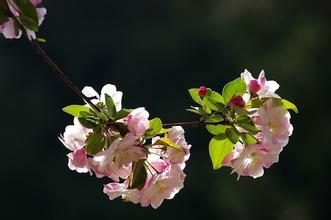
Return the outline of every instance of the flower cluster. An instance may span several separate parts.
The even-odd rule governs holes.
[[[243,97],[245,103],[248,103],[253,100],[265,100],[261,106],[248,106],[246,110],[254,112],[251,115],[252,120],[258,129],[258,132],[253,136],[257,141],[257,143],[251,144],[250,143],[238,142],[235,146],[234,150],[227,155],[223,161],[224,165],[232,167],[233,171],[238,174],[238,178],[241,176],[251,176],[255,178],[262,176],[264,172],[264,168],[269,168],[274,163],[278,162],[279,155],[283,148],[288,143],[290,134],[292,134],[293,128],[290,122],[290,114],[282,104],[279,99],[272,99],[275,98],[280,98],[280,96],[275,93],[279,86],[275,81],[267,81],[263,70],[257,79],[254,79],[251,74],[246,70],[241,74],[241,78],[246,82],[247,90]],[[237,130],[241,130],[239,126]]]
[[[268,168],[273,164],[278,162],[279,155],[283,148],[288,142],[293,130],[290,120],[290,112],[286,109],[291,109],[297,112],[296,106],[292,103],[284,99],[281,99],[279,95],[275,93],[279,86],[275,81],[267,81],[263,70],[257,79],[253,78],[250,72],[246,70],[241,75],[241,77],[225,85],[223,89],[222,95],[216,92],[203,86],[198,89],[189,89],[190,93],[194,101],[200,105],[200,107],[192,107],[189,111],[202,115],[200,121],[205,122],[207,130],[214,135],[209,145],[209,151],[214,169],[218,169],[222,166],[228,166],[240,176],[251,176],[255,178],[262,176],[264,172],[264,168]]]
[[[38,6],[42,0],[4,0],[0,2],[0,31],[4,36],[4,37],[9,39],[20,38],[22,34],[22,31],[25,31],[27,35],[30,40],[36,39],[36,34],[35,34],[38,30],[43,21],[47,11],[45,8],[39,8]],[[24,28],[24,30],[20,29]]]
[[[85,87],[82,91],[100,111],[93,110],[87,105],[73,105],[66,107],[64,111],[74,116],[74,124],[67,126],[64,133],[60,138],[61,142],[71,151],[68,155],[68,165],[70,169],[82,173],[89,173],[99,178],[105,177],[114,181],[104,186],[104,191],[111,200],[121,196],[123,200],[135,203],[140,203],[142,207],[151,206],[156,209],[166,199],[172,199],[183,187],[183,183],[186,176],[183,171],[186,162],[189,158],[190,147],[185,140],[183,128],[178,126],[171,127],[171,129],[164,129],[160,118],[149,119],[149,113],[142,107],[131,110],[122,108],[122,92],[118,91],[114,85],[107,84],[103,87],[100,96],[92,87]]]

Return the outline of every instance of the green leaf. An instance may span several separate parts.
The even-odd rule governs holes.
[[[18,17],[19,20],[22,25],[26,28],[32,31],[37,32],[39,28],[38,22],[37,24],[34,20],[27,16],[23,15],[22,15]]]
[[[243,132],[242,134],[241,132],[241,137],[242,137],[244,142],[245,142],[246,145],[255,144],[257,143],[257,139],[252,135],[249,133]]]
[[[179,150],[184,150],[181,147],[171,141],[169,138],[164,137],[159,139],[153,144],[156,145],[161,145],[173,148]]]
[[[93,155],[97,154],[99,152],[103,150],[101,149],[108,147],[107,144],[108,143],[107,138],[102,134],[100,130],[97,130],[89,134],[85,142],[86,144],[86,150],[88,154]]]
[[[78,119],[81,124],[85,127],[88,128],[93,129],[99,126],[100,122],[100,118],[97,117],[93,114],[89,112],[83,111],[80,112],[80,117]]]
[[[206,122],[211,123],[218,123],[224,121],[224,117],[222,115],[218,114],[214,114],[207,116],[206,121]]]
[[[211,91],[206,95],[209,97],[213,100],[219,103],[225,104],[224,103],[224,97],[223,99],[222,95],[215,91]]]
[[[68,106],[62,109],[65,112],[75,117],[81,117],[80,111],[81,112],[89,112],[90,108],[86,106],[80,105],[72,105]]]
[[[230,127],[226,129],[225,133],[228,139],[234,144],[236,144],[239,140],[239,135],[234,128]]]
[[[222,164],[223,161],[226,155],[232,151],[234,145],[233,144],[224,134],[222,135],[218,135],[211,139],[210,143],[209,144],[209,152],[212,162],[214,171],[215,170],[221,168]]]
[[[38,17],[36,9],[30,1],[26,0],[15,0],[15,2],[20,10],[21,11],[21,15],[19,18],[20,22],[21,20],[22,25],[29,29],[33,31],[38,31],[39,27],[38,22]],[[22,17],[24,18],[21,18]]]
[[[139,189],[139,190],[143,188],[147,179],[147,172],[145,164],[145,160],[140,160],[136,162],[133,162],[132,167],[132,173],[130,189]]]
[[[112,97],[107,94],[105,94],[105,100],[107,108],[108,113],[111,118],[113,118],[116,114],[116,107],[112,98]]]
[[[211,97],[205,96],[203,99],[203,106],[206,107],[210,108],[212,110],[217,111],[223,113],[225,112],[225,108],[224,104],[213,99]]]
[[[200,111],[193,108],[189,109],[187,109],[185,110],[199,115],[203,115]]]
[[[296,113],[298,113],[298,107],[297,109],[296,105],[289,101],[285,99],[281,99],[281,101],[283,104],[284,108],[292,110]]]
[[[246,83],[240,78],[238,78],[226,84],[223,89],[223,96],[225,104],[226,104],[230,101],[232,97],[237,96],[242,96],[246,91]]]
[[[149,121],[149,128],[146,132],[145,135],[148,137],[154,137],[155,135],[159,134],[160,130],[161,132],[162,126],[163,128],[162,122],[160,118],[155,118]]]
[[[225,133],[225,132],[227,128],[228,127],[220,124],[218,125],[206,125],[206,130],[207,128],[208,132],[214,135],[226,134]]]
[[[202,100],[198,93],[198,89],[197,88],[193,88],[188,90],[190,95],[194,102],[198,103],[198,104],[202,105]]]
[[[132,111],[132,109],[128,109],[122,108],[119,112],[118,111],[114,117],[115,122],[116,121],[123,118],[128,116]]]
[[[250,115],[255,113],[257,111],[248,111],[243,108],[239,107],[241,106],[233,105],[232,107],[237,114],[240,115]]]
[[[239,116],[236,123],[238,125],[250,133],[255,134],[259,131],[256,127],[254,123],[253,123],[251,118],[249,116],[241,115],[243,116]]]
[[[42,38],[36,38],[37,41],[41,43],[46,43],[47,42],[46,39]]]
[[[159,135],[162,134],[167,133],[171,131],[171,129],[166,129],[162,128],[158,133]]]

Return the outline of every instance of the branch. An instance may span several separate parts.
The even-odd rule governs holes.
[[[172,126],[176,126],[191,127],[195,128],[196,127],[208,125],[217,125],[221,124],[226,125],[231,125],[231,123],[227,121],[218,122],[214,122],[198,121],[194,121],[190,122],[183,122],[169,123],[163,124],[163,127],[166,128],[171,128]]]
[[[31,40],[28,35],[26,29],[18,20],[12,13],[7,4],[5,4],[5,6],[13,19],[14,19],[19,28],[30,43],[33,49],[36,53],[40,55],[40,56],[44,61],[57,75],[64,83],[64,84],[80,97],[89,105],[90,105],[92,109],[98,112],[102,111],[94,104],[90,101],[95,97],[88,97],[82,93],[82,91],[72,82],[55,62],[49,57],[36,40]]]
[[[101,112],[99,108],[91,102],[91,100],[96,97],[88,97],[82,93],[80,89],[73,83],[59,67],[46,53],[41,47],[37,41],[35,40],[30,40],[28,39],[32,47],[36,53],[40,55],[40,56],[44,61],[57,75],[64,83],[64,84],[68,87],[91,106],[92,108],[93,109],[99,112]]]

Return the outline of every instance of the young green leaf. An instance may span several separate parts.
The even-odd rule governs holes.
[[[93,129],[99,126],[100,122],[100,118],[97,117],[93,114],[89,112],[83,111],[80,112],[80,117],[78,119],[81,124],[85,127],[88,128]]]
[[[206,125],[206,130],[207,128],[208,132],[214,135],[218,135],[225,134],[225,132],[227,128],[228,127],[220,124],[218,125]]]
[[[32,31],[37,32],[39,28],[39,27],[38,23],[31,18],[27,16],[23,15],[22,15],[18,17],[19,20],[24,27]]]
[[[224,104],[213,99],[211,97],[205,96],[203,99],[203,106],[206,107],[210,108],[212,110],[223,113],[225,112],[225,108]]]
[[[199,95],[198,90],[197,88],[193,88],[188,90],[190,95],[194,102],[198,103],[198,104],[202,105],[202,100],[200,96]]]
[[[146,132],[145,135],[148,137],[153,137],[158,134],[161,130],[163,126],[162,123],[161,119],[159,118],[155,118],[149,121],[149,128]]]
[[[296,105],[289,101],[285,99],[281,99],[281,101],[283,104],[284,108],[292,110],[296,113],[298,113],[298,107],[297,109]]]
[[[233,96],[242,96],[246,91],[246,83],[240,78],[238,78],[226,84],[223,89],[223,93],[224,103],[226,104],[230,101]]]
[[[139,189],[139,190],[143,188],[145,184],[147,177],[147,172],[145,162],[145,160],[140,160],[136,162],[133,162],[132,167],[132,173],[130,189]]]
[[[245,106],[246,109],[255,108],[260,108],[263,104],[262,100],[258,98],[254,98],[256,99],[253,99],[247,102]]]
[[[223,161],[226,155],[232,151],[234,145],[233,144],[224,134],[222,135],[218,135],[211,139],[210,143],[209,144],[209,152],[213,166],[214,171],[215,170],[221,168],[222,164]]]
[[[156,145],[162,145],[164,146],[173,148],[179,150],[184,150],[181,147],[171,141],[169,138],[164,137],[159,139],[153,144]]]
[[[122,108],[119,112],[118,111],[114,117],[115,122],[116,121],[123,118],[128,116],[132,111],[132,109],[128,109]]]
[[[107,139],[101,132],[100,130],[97,130],[89,134],[85,142],[86,144],[86,150],[88,154],[93,155],[94,155],[101,151],[104,148],[109,146],[106,146],[106,143],[108,143],[106,139]]]
[[[223,121],[224,119],[224,117],[222,115],[218,114],[213,114],[208,116],[207,115],[206,122],[211,123],[218,123]]]
[[[89,112],[90,108],[86,106],[80,105],[72,105],[68,106],[62,109],[65,112],[75,117],[81,117],[80,111],[81,112]]]
[[[247,110],[236,105],[233,105],[232,107],[237,114],[240,115],[251,115],[257,112],[256,111],[256,110],[247,111]]]
[[[259,130],[258,130],[250,117],[245,115],[241,115],[243,116],[239,116],[236,123],[238,125],[247,131],[252,134],[256,134]]]
[[[234,144],[236,144],[239,140],[239,135],[234,128],[230,127],[226,129],[225,133],[228,139]]]
[[[244,142],[246,142],[244,143],[248,145],[252,144],[256,144],[257,143],[257,139],[252,135],[249,133],[243,132],[242,134],[241,132],[241,137],[242,137]]]
[[[188,109],[185,110],[199,115],[203,115],[199,110],[192,108]]]
[[[216,102],[224,104],[224,97],[223,99],[222,95],[215,91],[210,91],[207,95],[207,96]]]
[[[47,42],[46,39],[42,38],[36,38],[36,42],[37,41],[41,43],[46,43]]]
[[[23,23],[22,24],[29,29],[33,31],[38,31],[39,26],[38,25],[38,17],[36,9],[32,3],[30,1],[26,0],[14,0],[16,4],[20,10],[21,11],[21,15],[30,19],[33,21],[34,25],[37,24],[37,27],[34,27],[34,29],[31,29]]]
[[[111,118],[113,118],[116,114],[116,107],[112,98],[112,97],[107,94],[105,94],[105,100],[107,108],[108,113]]]

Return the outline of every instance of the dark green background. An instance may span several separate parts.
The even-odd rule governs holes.
[[[73,119],[61,111],[61,107],[82,101],[64,86],[61,82],[31,49],[25,40],[11,41],[0,38],[1,162],[1,219],[159,219],[274,219],[289,220],[322,219],[329,215],[330,188],[330,145],[327,140],[330,136],[330,101],[329,94],[330,86],[329,41],[330,37],[329,7],[321,1],[290,0],[226,0],[158,0],[46,1],[48,14],[39,36],[47,39],[45,49],[79,86],[92,85],[98,92],[105,83],[113,83],[124,92],[123,105],[127,107],[145,106],[153,118],[159,115],[165,122],[195,120],[194,116],[183,110],[192,104],[187,93],[187,88],[205,85],[219,91],[225,83],[235,78],[247,67],[256,77],[261,69],[265,69],[268,78],[277,80],[281,86],[278,92],[281,96],[295,102],[301,113],[293,116],[294,134],[280,156],[280,163],[273,165],[261,179],[243,178],[238,181],[228,168],[213,172],[208,154],[208,144],[210,136],[201,128],[187,130],[187,140],[193,145],[191,157],[187,165],[185,187],[173,200],[167,201],[157,210],[124,203],[119,199],[111,202],[102,191],[102,186],[105,181],[72,172],[67,168],[67,151],[56,138]]]

